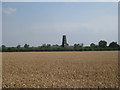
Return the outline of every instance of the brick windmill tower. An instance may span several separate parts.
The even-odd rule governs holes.
[[[63,35],[62,42],[62,47],[68,46],[67,42],[66,35]]]

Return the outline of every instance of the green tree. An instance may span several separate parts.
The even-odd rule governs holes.
[[[110,48],[118,48],[120,46],[116,43],[118,42],[111,42],[109,45]]]
[[[21,46],[22,45],[17,45],[17,48],[20,48]]]
[[[46,44],[42,44],[41,48],[42,47],[46,47],[47,45]]]
[[[82,43],[80,43],[79,46],[82,47],[85,45]]]
[[[51,44],[47,44],[46,47],[51,47]]]
[[[80,44],[74,44],[74,48],[76,48],[80,46]]]
[[[95,47],[96,46],[93,42],[92,44],[91,42],[90,47]]]
[[[82,47],[85,45],[82,43],[78,44],[74,44],[74,46],[75,48]]]
[[[107,42],[104,40],[99,41],[99,45],[98,43],[99,47],[103,48],[107,47]]]
[[[25,43],[24,48],[29,48],[29,46],[30,45],[26,44]]]
[[[5,48],[7,46],[3,45],[2,44],[2,48]]]
[[[58,47],[60,45],[56,44],[51,46],[55,47]]]
[[[90,46],[92,48],[98,48],[98,45],[97,45],[93,43],[91,43]]]

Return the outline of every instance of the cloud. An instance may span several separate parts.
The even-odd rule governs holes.
[[[16,13],[16,8],[12,8],[8,7],[7,8],[3,8],[3,13],[9,15],[14,13],[15,11]]]

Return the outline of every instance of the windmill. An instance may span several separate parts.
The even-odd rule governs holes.
[[[68,46],[67,42],[66,35],[63,35],[62,42],[62,47]]]

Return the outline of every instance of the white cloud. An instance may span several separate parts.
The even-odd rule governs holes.
[[[12,8],[8,7],[7,8],[3,8],[3,13],[9,15],[14,13],[15,11],[16,13],[16,8]]]

